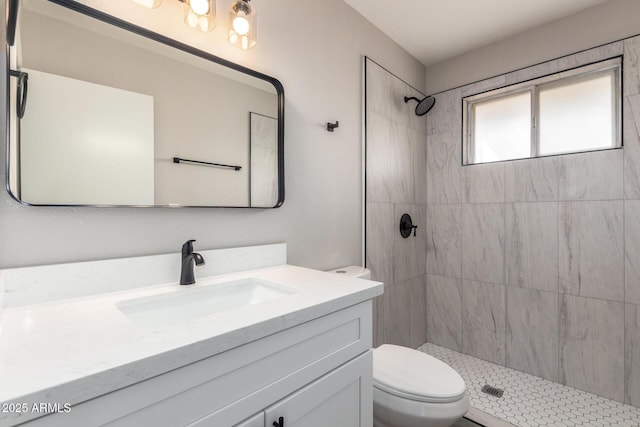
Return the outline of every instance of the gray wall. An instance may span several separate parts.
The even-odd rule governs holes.
[[[604,3],[503,40],[458,56],[429,67],[426,75],[427,93],[434,93],[453,88],[521,68],[635,35],[640,34],[640,0],[610,0]]]
[[[640,198],[640,37],[636,37],[438,94],[436,106],[428,116],[427,182],[428,186],[427,329],[429,341],[474,356],[640,407]],[[624,57],[624,149],[461,167],[462,97],[623,53]]]
[[[40,208],[20,206],[3,191],[0,197],[0,267],[8,267],[173,252],[178,251],[183,240],[197,238],[196,248],[219,248],[277,242],[289,243],[289,263],[322,269],[362,262],[362,55],[370,55],[394,66],[396,72],[413,85],[423,90],[425,68],[341,0],[278,0],[257,4],[260,28],[258,45],[247,53],[230,45],[225,40],[227,2],[218,2],[218,28],[211,33],[201,34],[187,28],[182,21],[180,2],[164,2],[161,8],[151,11],[129,2],[96,1],[86,2],[113,9],[127,19],[278,78],[285,86],[286,106],[285,138],[286,200],[283,208],[271,210],[214,209]],[[340,127],[332,134],[325,130],[326,122],[340,120]],[[164,9],[178,11],[173,20],[158,18]],[[0,160],[5,162],[3,149]]]
[[[385,283],[385,293],[374,300],[374,347],[387,342],[416,348],[426,341],[425,287],[426,283],[426,213],[426,118],[414,115],[415,102],[404,103],[404,96],[423,97],[418,91],[368,58],[366,62],[366,168],[366,265],[372,272],[372,277]],[[414,224],[418,226],[417,235],[403,239],[399,232],[400,217],[405,213],[411,215]]]

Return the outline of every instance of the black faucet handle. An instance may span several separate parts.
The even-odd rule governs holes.
[[[193,253],[193,243],[197,241],[192,239],[185,242],[182,247],[182,254],[184,255],[188,255],[192,253]]]

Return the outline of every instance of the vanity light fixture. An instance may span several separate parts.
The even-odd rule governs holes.
[[[216,0],[178,0],[184,4],[184,21],[187,26],[205,32],[211,32],[215,27],[217,22],[216,19]],[[163,0],[132,0],[136,3],[147,8],[152,9],[159,7]]]
[[[255,9],[249,3],[250,0],[234,0],[231,4],[229,11],[229,34],[228,39],[231,44],[245,50],[249,49],[255,46],[257,42],[257,22]]]

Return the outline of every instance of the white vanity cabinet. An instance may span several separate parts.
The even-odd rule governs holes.
[[[82,427],[103,425],[122,427],[158,426],[223,427],[271,427],[283,416],[285,427],[312,427],[316,426],[367,427],[372,426],[372,355],[371,350],[372,318],[372,304],[369,300],[298,325],[177,369],[73,406],[71,412],[48,415],[23,424],[30,427],[47,426]]]
[[[341,367],[329,373],[305,387],[271,406],[264,411],[233,427],[301,427],[352,426],[369,427],[372,423],[372,390],[371,375],[372,353],[369,351]],[[216,426],[205,419],[192,424],[190,427]]]

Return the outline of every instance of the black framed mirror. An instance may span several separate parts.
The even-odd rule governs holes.
[[[8,0],[7,57],[8,100],[7,189],[13,198],[26,205],[43,206],[227,207],[273,208],[281,206],[284,200],[284,88],[277,79],[239,65],[71,0]]]

